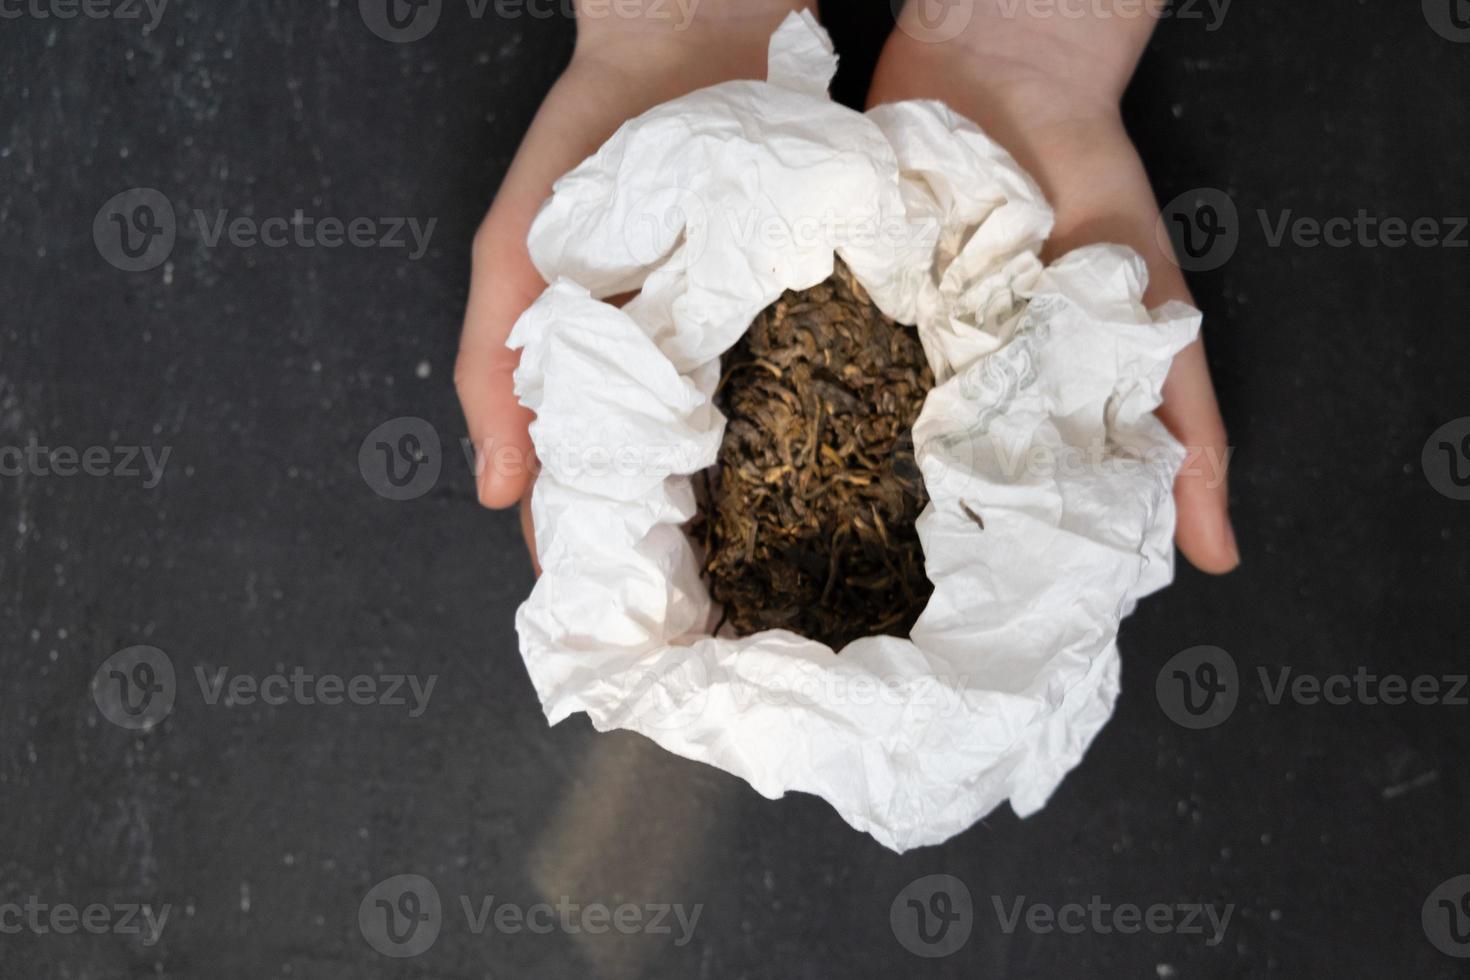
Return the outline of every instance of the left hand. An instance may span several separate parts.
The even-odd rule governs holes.
[[[1010,152],[1040,185],[1055,212],[1056,224],[1045,259],[1089,243],[1110,242],[1131,246],[1145,259],[1151,280],[1145,301],[1151,308],[1171,299],[1194,304],[1179,267],[1154,234],[1159,209],[1143,165],[1122,123],[1118,105],[1139,52],[1146,38],[1077,31],[1076,23],[1036,23],[980,13],[976,44],[963,37],[936,43],[918,39],[923,33],[895,31],[878,64],[869,98],[870,105],[916,98],[938,99],[975,123]],[[1241,561],[1228,512],[1226,474],[1228,443],[1201,339],[1178,354],[1164,387],[1164,402],[1157,414],[1190,452],[1176,485],[1178,549],[1200,570],[1218,575],[1233,570]]]

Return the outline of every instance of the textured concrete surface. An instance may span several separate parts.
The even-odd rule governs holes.
[[[1234,256],[1193,276],[1235,445],[1234,493],[1246,564],[1215,582],[1188,571],[1126,624],[1124,692],[1115,718],[1045,811],[1024,822],[1003,811],[946,845],[896,858],[849,829],[813,797],[769,802],[725,774],[667,756],[633,735],[596,735],[581,717],[548,730],[518,659],[511,615],[532,581],[514,518],[476,507],[451,380],[470,238],[540,98],[569,54],[573,27],[563,17],[473,19],[454,2],[428,37],[402,45],[375,37],[353,3],[175,3],[160,17],[40,18],[29,0],[0,22],[0,367],[0,625],[0,977],[829,978],[833,977],[1450,978],[1466,974],[1452,931],[1470,864],[1467,706],[1276,702],[1258,673],[1452,675],[1467,670],[1470,505],[1420,463],[1431,432],[1470,413],[1466,382],[1470,251],[1461,248],[1271,245],[1280,216],[1434,218],[1445,235],[1470,208],[1464,177],[1470,56],[1449,4],[1238,4],[1222,20],[1175,18],[1162,25],[1125,107],[1163,201],[1201,187],[1225,191],[1241,216]],[[1205,906],[1232,911],[1226,933],[1006,930],[995,908],[1095,902]],[[1219,726],[1191,731],[1172,722],[1154,693],[1164,663],[1199,643],[1226,649],[1239,670],[1239,705]],[[359,446],[383,422],[421,416],[443,440],[433,489],[400,503],[372,491],[359,468]],[[136,187],[155,188],[175,211],[177,233],[167,260],[142,273],[93,226],[108,200]],[[926,875],[952,875],[972,896],[969,939],[947,957],[919,958],[900,892]],[[212,239],[219,212],[321,232],[320,218],[368,218],[360,239],[401,238],[403,247],[245,247]],[[412,959],[380,955],[370,942],[377,898],[411,913],[399,874],[432,880],[444,908],[436,942]],[[622,905],[671,929],[594,935],[569,911],[548,934],[475,923],[498,907]],[[837,92],[859,100],[888,8],[872,2],[828,14],[847,61]],[[287,690],[295,673],[373,679],[354,704],[251,696]],[[164,688],[175,697],[147,729],[110,694],[120,678]],[[128,906],[169,912],[156,943]],[[58,934],[72,905],[102,933]]]

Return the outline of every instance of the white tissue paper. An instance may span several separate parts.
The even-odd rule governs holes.
[[[533,490],[533,515],[542,575],[516,617],[522,655],[550,723],[586,711],[598,730],[632,729],[675,753],[739,775],[769,799],[793,790],[821,795],[848,823],[896,851],[945,841],[1008,799],[1022,817],[1039,810],[1109,717],[1118,691],[1120,619],[1172,578],[1173,480],[1185,453],[1153,416],[1172,357],[1196,336],[1200,314],[1181,303],[1145,310],[1146,266],[1131,250],[1105,245],[1080,249],[1045,267],[1038,256],[1053,219],[1035,183],[977,127],[934,101],[884,105],[863,115],[830,102],[826,91],[837,64],[829,38],[809,14],[792,15],[772,37],[768,80],[722,83],[657,107],[627,123],[593,156],[561,180],[532,227],[529,252],[550,286],[517,323],[509,343],[522,351],[515,390],[537,417],[530,430],[543,468]],[[691,476],[714,464],[726,421],[712,404],[721,356],[783,291],[810,288],[831,275],[840,255],[885,314],[916,327],[937,379],[915,428],[916,455],[932,501],[917,523],[934,595],[908,638],[859,638],[840,651],[779,629],[739,638],[709,634],[720,618],[701,578],[701,560],[682,527],[697,511]],[[604,300],[637,291],[621,308]]]

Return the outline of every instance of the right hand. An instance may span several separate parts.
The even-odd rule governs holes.
[[[577,45],[571,62],[544,100],[474,240],[470,291],[454,379],[476,452],[478,497],[485,506],[503,509],[525,498],[535,469],[528,428],[533,415],[517,401],[512,382],[519,355],[504,345],[515,322],[546,286],[529,258],[526,241],[534,216],[551,192],[552,183],[598,149],[623,122],[661,103],[723,80],[765,77],[769,37],[788,13],[811,6],[803,0],[701,0],[688,24],[679,23],[678,4],[651,3],[649,17],[628,18],[625,1],[615,5],[598,4],[601,17],[579,11]],[[523,506],[523,526],[534,556],[529,514]],[[661,20],[652,11],[671,12]]]

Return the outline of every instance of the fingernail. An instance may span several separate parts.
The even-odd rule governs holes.
[[[1233,526],[1228,517],[1225,518],[1225,530],[1227,546],[1233,558],[1234,564],[1238,566],[1241,562],[1241,557],[1237,538]]]

